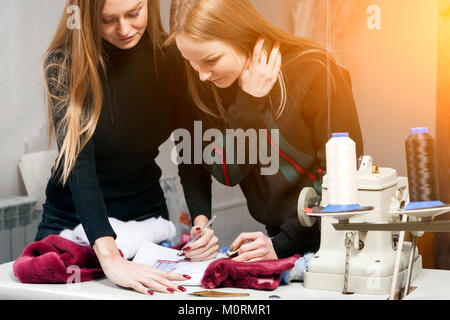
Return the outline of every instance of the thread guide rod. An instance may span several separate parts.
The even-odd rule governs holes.
[[[363,232],[368,231],[392,231],[421,232],[419,231],[428,232],[450,232],[450,221],[441,220],[443,221],[423,222],[409,222],[387,223],[337,223],[333,224],[334,229],[340,231],[359,231]]]

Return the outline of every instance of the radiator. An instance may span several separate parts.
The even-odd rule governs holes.
[[[8,198],[0,199],[0,264],[12,261],[19,257],[23,250],[28,244],[33,242],[37,231],[37,227],[40,222],[42,214],[42,211],[35,210],[36,200],[29,197],[10,197]]]

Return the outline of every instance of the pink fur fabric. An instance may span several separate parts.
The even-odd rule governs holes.
[[[281,273],[293,268],[297,259],[301,257],[300,255],[295,255],[291,257],[283,259],[258,261],[256,262],[237,262],[228,258],[224,258],[216,260],[209,265],[204,274],[201,283],[204,288],[211,289],[221,287],[228,287],[248,289],[267,290],[275,290],[279,285]]]
[[[67,283],[68,279],[74,274],[73,270],[67,269],[72,266],[77,267],[75,270],[80,270],[79,277],[74,277],[78,280],[82,282],[104,277],[103,271],[92,247],[85,245],[81,245],[56,235],[51,235],[42,240],[31,243],[26,247],[21,255],[15,262],[13,266],[13,270],[16,277],[23,283],[45,284],[62,283]]]

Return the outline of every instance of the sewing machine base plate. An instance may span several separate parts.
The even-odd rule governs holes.
[[[392,276],[382,278],[368,275],[368,277],[352,276],[350,273],[348,283],[348,287],[347,291],[350,292],[362,294],[383,295],[389,295],[392,281]],[[304,273],[304,287],[308,289],[342,292],[344,281],[344,274],[313,273],[306,270]],[[412,275],[412,280],[416,279],[422,269],[422,259],[420,255],[418,255],[415,260]],[[406,279],[407,269],[405,268],[399,272],[398,279],[398,286],[397,290],[400,289],[400,284],[403,285]]]

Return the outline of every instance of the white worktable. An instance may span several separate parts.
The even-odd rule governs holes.
[[[116,286],[106,278],[75,284],[21,284],[14,275],[12,270],[13,262],[0,265],[0,300],[12,300],[16,299],[25,300],[133,300],[147,299],[152,300],[190,300],[207,299],[190,295],[188,293],[205,290],[200,287],[186,286],[187,291],[183,293],[165,294],[155,292],[154,296],[148,296]],[[243,289],[225,288],[216,289],[225,292],[241,292],[250,293],[249,297],[233,298],[233,300],[268,300],[270,295],[276,295],[285,300],[386,300],[389,295],[367,295],[363,294],[343,295],[338,292],[333,292],[305,289],[301,283],[293,283],[293,284],[281,286],[275,291],[264,291]],[[413,300],[450,300],[450,271],[441,270],[423,269],[418,278],[411,283],[418,288],[406,298]]]

